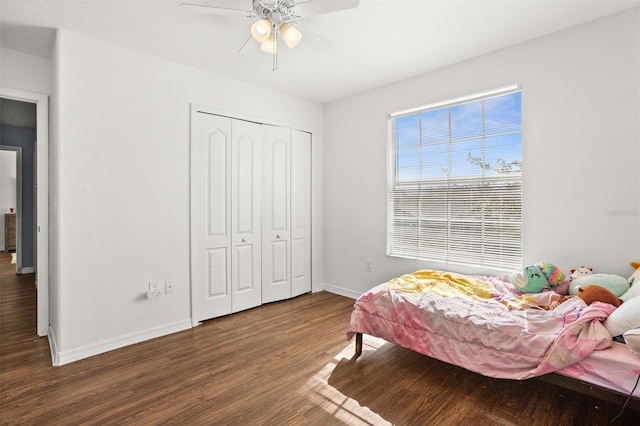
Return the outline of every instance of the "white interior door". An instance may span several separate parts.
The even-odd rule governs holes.
[[[289,128],[270,126],[264,126],[263,163],[262,233],[263,255],[262,268],[262,302],[266,303],[284,299],[291,297],[290,262],[290,155],[291,132]]]
[[[232,311],[236,312],[260,305],[262,301],[261,274],[261,169],[262,126],[258,124],[240,120],[232,120],[232,191],[231,198],[232,212],[231,221],[232,231]]]
[[[193,246],[192,265],[194,297],[194,318],[199,321],[227,314],[232,312],[231,282],[231,225],[230,221],[231,189],[231,176],[232,132],[231,119],[204,113],[197,113],[192,140],[192,242]]]
[[[291,263],[292,298],[311,291],[311,134],[294,129],[292,130],[291,151]]]

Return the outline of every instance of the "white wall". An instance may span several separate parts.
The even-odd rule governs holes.
[[[293,125],[313,132],[313,167],[315,171],[313,216],[313,283],[322,282],[322,260],[321,181],[318,174],[322,168],[322,105],[281,93],[257,87],[60,30],[58,34],[54,54],[55,93],[53,99],[51,160],[56,176],[52,183],[54,209],[51,235],[56,253],[52,258],[57,316],[52,326],[58,362],[63,363],[124,345],[188,327],[190,322],[189,193],[189,148],[190,102],[240,114]],[[175,280],[175,293],[150,300],[145,298],[148,281]]]
[[[50,94],[52,91],[52,60],[4,48],[0,48],[0,86],[8,88],[17,89],[45,94]]]
[[[356,296],[391,277],[425,267],[455,269],[444,265],[386,257],[386,115],[392,112],[517,83],[522,85],[523,155],[524,265],[546,260],[566,269],[587,265],[598,271],[629,276],[632,270],[628,262],[640,260],[640,195],[639,67],[640,37],[639,9],[629,11],[483,56],[420,76],[325,105],[324,160],[324,236],[326,288],[347,295]],[[365,272],[364,259],[372,259],[373,273]],[[458,269],[462,272],[491,272]]]

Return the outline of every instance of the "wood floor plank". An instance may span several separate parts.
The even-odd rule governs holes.
[[[141,343],[58,367],[52,367],[47,339],[36,337],[36,297],[33,275],[14,275],[6,253],[0,253],[0,425],[100,425],[116,424],[243,425],[509,425],[608,424],[622,407],[593,397],[587,397],[538,380],[516,381],[492,379],[429,358],[389,343],[365,336],[363,355],[357,360],[353,359],[354,345],[346,341],[345,335],[353,300],[325,292],[306,295],[205,322],[199,327]],[[626,408],[618,424],[638,424],[640,412]]]

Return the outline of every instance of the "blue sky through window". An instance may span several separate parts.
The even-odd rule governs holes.
[[[396,118],[394,127],[396,147],[396,178],[400,181],[428,180],[450,178],[471,178],[496,175],[503,173],[519,173],[521,165],[521,92],[508,94]]]

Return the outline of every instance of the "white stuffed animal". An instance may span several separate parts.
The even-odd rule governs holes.
[[[574,269],[571,270],[570,280],[572,281],[577,278],[579,277],[593,274],[593,269],[588,267],[581,266],[580,268]]]
[[[629,277],[628,282],[630,286],[630,289],[620,297],[624,302],[634,297],[640,296],[640,263],[631,262],[632,267],[636,268],[633,274]]]

